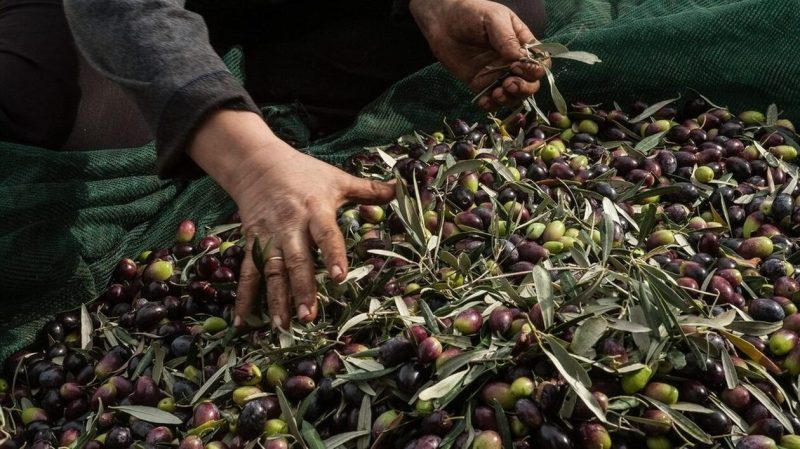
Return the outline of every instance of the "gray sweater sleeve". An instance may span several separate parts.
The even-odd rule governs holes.
[[[229,72],[220,58],[211,47],[206,26],[202,18],[184,8],[184,0],[64,0],[66,14],[77,45],[92,65],[104,75],[131,93],[155,135],[158,154],[157,166],[160,177],[191,178],[203,173],[185,153],[187,141],[198,125],[209,113],[220,108],[247,110],[259,113],[258,109],[239,81]]]

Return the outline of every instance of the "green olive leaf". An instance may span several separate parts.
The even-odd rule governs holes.
[[[120,411],[143,421],[155,424],[164,424],[177,425],[184,424],[182,420],[176,416],[170,413],[154,407],[135,405],[131,405],[127,406],[111,406],[108,408]]]

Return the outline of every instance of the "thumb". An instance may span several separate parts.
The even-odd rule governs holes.
[[[395,182],[381,182],[362,179],[351,176],[345,192],[345,196],[348,201],[356,202],[362,204],[385,204],[392,200],[395,196]]]
[[[503,59],[510,61],[517,61],[523,56],[522,47],[518,35],[518,25],[519,21],[512,12],[507,15],[492,15],[486,23],[486,31],[489,42],[493,49],[498,52]]]

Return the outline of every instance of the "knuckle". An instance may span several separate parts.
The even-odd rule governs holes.
[[[274,261],[268,262],[265,268],[265,277],[269,280],[273,280],[276,278],[281,278],[283,272],[280,261]]]
[[[291,254],[287,256],[285,261],[288,269],[293,272],[305,269],[308,264],[308,257],[301,252],[297,252]]]
[[[338,241],[338,237],[340,237],[340,233],[338,229],[331,226],[325,226],[321,229],[320,229],[316,236],[316,240],[321,244],[328,244],[326,245],[336,244]]]
[[[260,276],[256,271],[244,271],[240,274],[239,283],[241,285],[246,285],[254,283],[259,280]]]

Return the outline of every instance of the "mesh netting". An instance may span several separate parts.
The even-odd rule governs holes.
[[[229,199],[208,177],[188,184],[158,180],[154,173],[155,153],[152,144],[138,148],[73,152],[55,152],[17,145],[0,144],[0,307],[0,359],[33,340],[35,332],[53,314],[92,299],[102,291],[117,259],[171,243],[177,222],[190,217],[202,226],[218,223],[236,208]],[[758,0],[725,1],[721,0],[547,0],[550,40],[567,44],[571,49],[590,51],[600,56],[604,63],[592,66],[560,60],[554,70],[560,88],[568,99],[595,102],[665,99],[695,89],[724,107],[764,109],[775,101],[789,118],[800,116],[800,91],[796,86],[800,73],[795,57],[800,51],[800,42],[795,25],[800,17],[800,1]],[[477,119],[481,113],[468,103],[472,94],[435,64],[401,81],[362,112],[354,126],[340,134],[310,144],[307,151],[329,162],[340,163],[366,146],[384,144],[411,130],[433,131],[440,128],[443,117]],[[267,110],[271,125],[283,134],[303,143],[309,134],[288,107]],[[240,54],[234,51],[226,60],[235,70]]]

